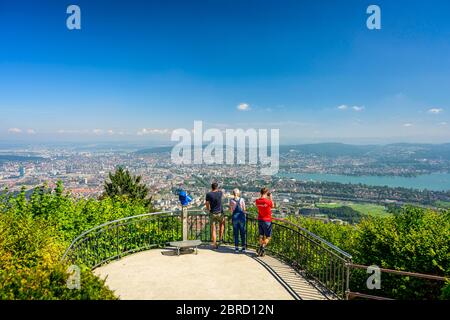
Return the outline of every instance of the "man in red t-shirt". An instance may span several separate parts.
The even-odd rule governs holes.
[[[270,240],[272,232],[272,213],[271,209],[275,207],[273,199],[269,189],[264,187],[260,190],[261,197],[257,199],[255,203],[258,209],[258,219],[259,241],[259,246],[256,253],[260,256],[264,256],[265,252],[265,248],[268,244]]]

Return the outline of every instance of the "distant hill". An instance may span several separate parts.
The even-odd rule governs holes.
[[[280,146],[280,152],[283,153],[291,151],[295,151],[304,154],[310,154],[321,156],[331,157],[340,156],[362,156],[367,153],[377,149],[380,146],[372,145],[354,145],[339,143],[319,143],[315,144],[293,145]]]
[[[10,161],[20,162],[33,161],[40,161],[45,160],[45,158],[36,156],[30,156],[12,155],[0,155],[0,163]]]
[[[280,154],[294,152],[305,155],[314,155],[324,157],[368,157],[387,160],[391,159],[418,159],[422,158],[431,159],[450,160],[450,143],[442,144],[426,144],[400,143],[384,145],[355,145],[340,143],[319,143],[315,144],[289,145],[280,145]],[[171,151],[174,146],[163,146],[138,150],[134,153],[141,155],[160,153],[166,153]]]
[[[364,156],[383,159],[395,158],[412,159],[424,158],[433,159],[450,160],[450,143],[442,144],[424,144],[402,143],[383,145],[352,145],[340,143],[319,143],[317,144],[293,145],[280,147],[280,152],[285,153],[294,151],[306,155],[314,155],[328,157],[340,157],[344,156],[355,157],[362,157]]]
[[[164,153],[171,152],[173,146],[163,146],[161,147],[153,147],[139,150],[135,152],[135,154],[140,155],[155,154],[160,153]]]
[[[140,155],[152,154],[161,153],[169,153],[172,151],[173,147],[174,146],[161,146],[159,147],[152,147],[144,149],[139,150],[135,152],[135,154]],[[201,148],[205,148],[207,145],[208,144],[204,144]],[[191,148],[191,152],[193,149],[193,145]]]
[[[384,150],[388,150],[391,152],[395,152],[399,151],[405,154],[413,155],[418,158],[426,158],[439,159],[450,160],[450,143],[442,144],[409,144],[403,143],[401,144],[392,144],[385,146]]]

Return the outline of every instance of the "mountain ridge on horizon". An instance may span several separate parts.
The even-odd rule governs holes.
[[[407,157],[411,156],[427,158],[438,158],[450,160],[450,143],[436,144],[412,143],[394,143],[383,145],[379,144],[359,145],[340,143],[314,143],[312,144],[300,144],[280,145],[280,153],[295,152],[302,154],[307,154],[332,157],[341,156],[364,156],[399,157],[403,156]],[[138,150],[134,153],[142,155],[155,153],[170,152],[173,146],[161,146],[157,147],[152,147]]]

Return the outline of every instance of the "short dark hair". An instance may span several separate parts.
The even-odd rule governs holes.
[[[211,185],[212,190],[217,190],[218,188],[218,183],[217,182],[213,182]]]
[[[260,192],[262,196],[263,195],[269,193],[269,189],[265,187],[263,187]]]

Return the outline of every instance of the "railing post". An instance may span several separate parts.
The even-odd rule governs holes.
[[[187,218],[188,220],[188,215],[187,206],[182,206],[182,240],[184,241],[188,240],[188,223]]]
[[[345,265],[346,265],[346,282],[345,299],[348,300],[349,300],[350,290],[350,282],[349,284],[350,278],[350,268],[351,260],[349,261],[347,261]]]
[[[117,226],[116,231],[116,249],[117,257],[119,258],[120,255],[119,250],[119,229]]]

